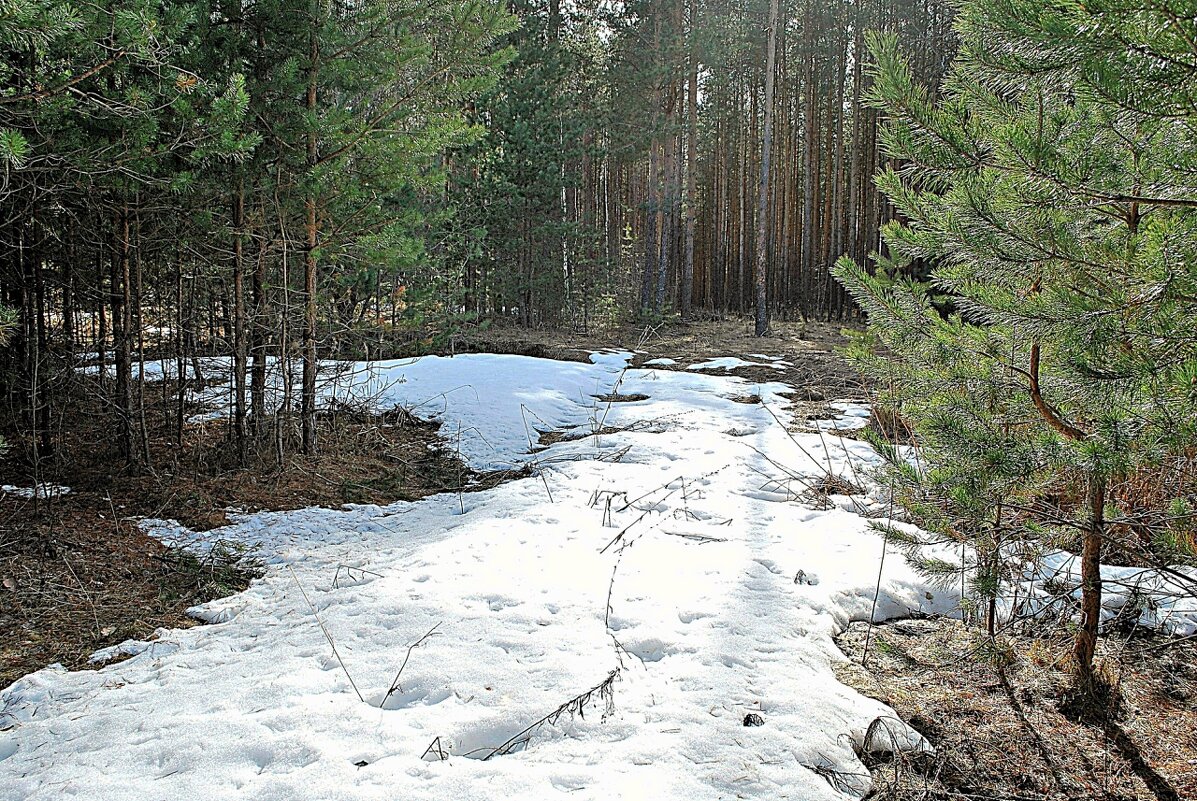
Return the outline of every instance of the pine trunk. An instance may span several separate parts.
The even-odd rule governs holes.
[[[304,204],[304,290],[305,296],[303,338],[301,406],[302,452],[312,458],[316,453],[316,396],[317,374],[316,348],[317,298],[317,252],[318,242],[316,196],[314,187],[309,186]],[[309,53],[308,82],[305,103],[308,113],[314,116],[316,108],[319,53],[317,32],[314,26],[309,35]],[[315,181],[314,171],[317,164],[317,135],[314,119],[309,119],[306,140],[307,179],[310,183]]]
[[[779,11],[779,0],[771,0],[769,17],[762,145],[758,194],[758,214],[755,279],[755,336],[760,337],[767,335],[769,325],[767,301],[767,282],[766,271],[768,259],[767,254],[769,222],[768,211],[769,176],[772,136],[777,34]]]

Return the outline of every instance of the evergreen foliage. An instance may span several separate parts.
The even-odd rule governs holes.
[[[1175,511],[1192,503],[1193,486],[1171,481],[1173,497],[1146,499],[1132,490],[1145,478],[1172,475],[1197,440],[1197,207],[1193,182],[1197,161],[1194,108],[1186,99],[1197,67],[1183,50],[1193,39],[1192,17],[1167,2],[1148,7],[1119,1],[1095,3],[969,0],[956,17],[961,52],[937,102],[915,79],[893,36],[872,36],[874,102],[890,115],[882,137],[893,164],[877,181],[905,218],[886,227],[887,265],[899,268],[917,259],[934,264],[929,288],[946,295],[955,311],[946,318],[932,305],[928,287],[909,281],[892,282],[844,259],[835,271],[871,321],[855,355],[879,381],[881,406],[908,423],[919,446],[915,463],[889,448],[890,475],[915,519],[934,534],[910,547],[964,545],[966,564],[923,556],[927,571],[967,574],[975,597],[992,603],[1029,555],[1044,549],[1082,545],[1082,600],[1076,654],[1080,677],[1090,678],[1101,591],[1097,561],[1111,542],[1149,562],[1193,559],[1191,546],[1177,548]]]

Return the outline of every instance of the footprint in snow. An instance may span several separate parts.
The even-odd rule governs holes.
[[[775,575],[781,575],[783,571],[781,569],[774,561],[766,559],[754,559],[755,562],[765,568],[771,573]]]

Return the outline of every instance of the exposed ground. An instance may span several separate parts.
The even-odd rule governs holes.
[[[928,738],[937,749],[934,757],[881,762],[872,766],[875,799],[910,801],[917,799],[1001,799],[1071,801],[1138,799],[1168,801],[1197,798],[1197,640],[1167,641],[1140,632],[1103,639],[1100,657],[1105,675],[1117,686],[1121,701],[1100,720],[1079,718],[1068,706],[1070,682],[1065,665],[1071,640],[1064,632],[1053,638],[1002,636],[995,641],[950,619],[905,620],[869,629],[868,624],[854,623],[837,641],[853,663],[838,670],[840,680],[889,705]],[[869,642],[866,667],[860,666],[867,638]]]
[[[243,594],[210,603],[200,612],[217,626],[166,633],[129,660],[103,672],[41,670],[6,691],[0,716],[2,767],[14,799],[79,793],[81,797],[370,798],[666,798],[840,799],[824,771],[859,767],[850,745],[886,709],[834,680],[831,622],[859,612],[873,589],[877,536],[866,518],[835,505],[812,510],[771,489],[771,459],[800,472],[844,472],[850,455],[869,456],[859,442],[816,461],[817,435],[788,436],[763,407],[779,408],[777,386],[685,372],[626,371],[623,355],[602,354],[591,364],[483,355],[391,365],[362,379],[388,387],[382,398],[441,416],[447,431],[478,431],[461,450],[478,467],[527,461],[534,436],[523,413],[557,430],[589,429],[601,419],[614,433],[557,445],[537,459],[539,475],[462,498],[443,494],[416,503],[248,515],[206,539],[168,529],[204,546],[217,536],[255,546],[269,570]],[[950,609],[952,596],[927,600],[910,568],[895,560],[882,591],[884,609]],[[595,401],[600,394],[649,396],[639,401]],[[428,411],[429,397],[445,398],[442,408]],[[763,403],[738,402],[755,391]]]
[[[173,441],[174,389],[160,384],[147,385],[146,397],[151,470],[136,475],[120,469],[109,416],[92,394],[80,392],[70,413],[69,445],[40,467],[39,480],[71,487],[71,494],[35,501],[10,494],[0,495],[0,687],[53,662],[82,669],[93,651],[131,639],[148,639],[156,629],[194,625],[185,613],[189,607],[244,588],[255,571],[232,551],[202,561],[163,546],[135,525],[140,517],[176,519],[194,530],[209,530],[229,523],[227,508],[252,511],[413,500],[447,490],[484,488],[514,476],[473,473],[437,434],[437,427],[398,410],[381,416],[345,409],[322,420],[321,456],[315,463],[292,455],[279,464],[270,442],[251,455],[247,467],[237,467],[229,446],[227,422],[213,421],[188,425],[183,449]],[[657,357],[677,360],[676,370],[714,357],[760,353],[781,357],[791,366],[738,369],[734,374],[753,380],[790,382],[814,402],[810,414],[817,414],[821,399],[860,396],[860,378],[833,350],[844,342],[837,325],[777,323],[770,337],[755,339],[747,321],[725,321],[577,333],[501,328],[475,332],[453,343],[449,352],[496,352],[584,362],[598,347],[636,350],[635,367]],[[34,483],[32,467],[11,457],[25,450],[11,434],[9,458],[0,459],[0,483],[26,488]],[[541,439],[545,445],[569,435],[551,431]],[[633,397],[599,397],[600,402],[635,402]]]

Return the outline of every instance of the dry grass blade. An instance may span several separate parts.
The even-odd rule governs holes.
[[[411,656],[413,650],[421,645],[431,637],[436,634],[441,622],[437,622],[430,630],[417,640],[408,646],[404,659],[392,682],[387,692],[379,705],[381,708],[389,697],[397,691],[401,690],[400,679],[405,668]]]
[[[486,761],[494,757],[509,754],[517,747],[525,746],[538,729],[545,725],[551,725],[565,715],[580,717],[584,718],[584,710],[596,697],[605,704],[604,719],[614,712],[614,684],[621,671],[617,668],[612,670],[602,682],[565,702],[552,712],[539,719],[490,752],[482,761]]]
[[[359,700],[365,704],[365,700],[352,677],[338,651],[331,635],[324,623],[321,619],[315,606],[307,594],[293,568],[288,564],[287,568],[291,574],[304,599],[307,603],[320,628],[329,644],[333,654],[337,660]]]

